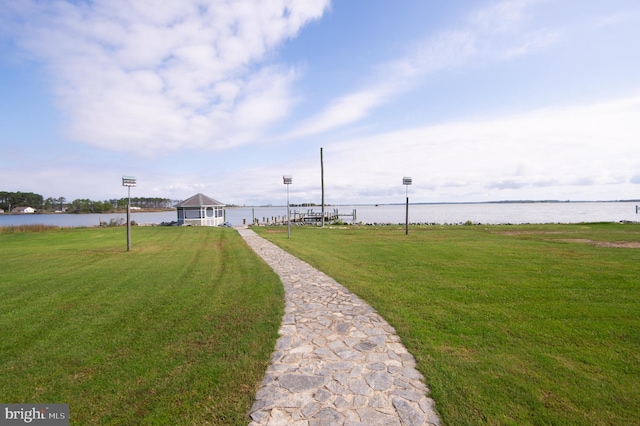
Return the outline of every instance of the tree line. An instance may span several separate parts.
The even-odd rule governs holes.
[[[0,191],[0,208],[6,211],[10,211],[17,207],[32,207],[39,211],[53,212],[56,211],[65,211],[75,213],[102,213],[120,209],[125,209],[128,201],[128,198],[112,199],[100,201],[95,201],[88,199],[76,199],[72,201],[68,201],[65,197],[49,197],[45,199],[42,195],[29,192],[12,192]],[[170,208],[179,201],[166,198],[153,197],[131,197],[131,206],[147,209]]]
[[[19,207],[25,207],[29,206],[35,208],[41,207],[43,204],[43,199],[42,195],[29,192],[12,192],[0,191],[0,208],[6,211],[9,211],[14,208]]]

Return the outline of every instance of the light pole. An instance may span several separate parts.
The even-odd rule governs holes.
[[[408,186],[412,184],[412,178],[410,177],[403,177],[403,182],[402,182],[406,187],[406,208],[405,229],[405,234],[408,235],[408,225],[409,221],[408,217],[409,205],[408,190]]]
[[[289,198],[289,185],[292,184],[292,176],[288,175],[284,175],[286,176],[283,176],[283,182],[287,187],[287,212],[288,238],[290,238],[290,219]]]
[[[128,191],[127,214],[127,251],[131,250],[130,227],[130,188],[136,186],[136,178],[132,176],[122,176],[122,185],[128,187]]]

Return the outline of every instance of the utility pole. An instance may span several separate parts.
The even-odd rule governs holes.
[[[323,149],[321,146],[320,150],[321,170],[321,186],[322,190],[321,209],[322,218],[321,221],[322,227],[324,227],[325,217],[325,201],[324,180],[324,176],[323,155]]]

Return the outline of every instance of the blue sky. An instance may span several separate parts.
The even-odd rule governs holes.
[[[225,203],[256,205],[285,203],[286,192],[281,175],[292,175],[291,202],[320,202],[320,147],[324,150],[326,202],[335,204],[404,202],[403,175],[414,178],[408,193],[412,202],[462,202],[504,200],[605,200],[640,199],[640,3],[635,0],[388,1],[266,0],[156,2],[149,0],[98,0],[90,1],[0,0],[0,190],[34,192],[50,197],[105,199],[127,196],[120,177],[133,174],[139,181],[131,195],[184,199],[200,191]]]

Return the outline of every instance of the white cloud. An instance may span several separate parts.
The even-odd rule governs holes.
[[[594,104],[536,110],[528,113],[481,121],[464,121],[404,130],[325,145],[325,150],[331,176],[331,185],[355,185],[379,198],[386,191],[404,192],[399,182],[402,176],[413,176],[413,192],[423,200],[444,199],[445,194],[464,199],[465,194],[483,194],[482,199],[499,199],[503,190],[518,190],[524,199],[526,194],[549,193],[552,186],[566,189],[578,185],[615,185],[632,181],[640,164],[640,145],[636,144],[640,137],[640,94],[632,97]]]
[[[639,180],[637,171],[640,167],[640,122],[635,119],[640,113],[640,95],[593,104],[535,110],[525,113],[478,121],[462,121],[402,130],[354,139],[344,139],[324,144],[326,199],[328,203],[379,203],[402,202],[406,188],[400,183],[404,175],[414,179],[409,191],[412,202],[465,201],[483,201],[507,199],[566,199],[581,200],[634,198]],[[295,202],[319,202],[321,193],[319,152],[304,152],[292,159],[284,157],[264,165],[228,171],[223,187],[212,182],[206,189],[226,202],[242,204],[261,204],[283,202],[286,193],[280,177],[284,174],[292,174],[291,199]],[[184,182],[198,182],[198,176],[184,177]]]
[[[405,188],[401,183],[402,176],[411,176],[414,184],[408,189],[412,202],[477,201],[516,199],[604,200],[637,198],[640,166],[640,94],[593,104],[534,110],[530,112],[475,121],[459,121],[408,129],[352,139],[343,139],[324,144],[326,199],[327,203],[386,203],[404,201]],[[67,159],[62,165],[41,163],[32,168],[16,167],[5,170],[24,188],[6,188],[13,191],[36,187],[35,181],[47,179],[46,196],[64,196],[70,199],[89,197],[96,193],[105,194],[105,198],[119,195],[121,174],[132,174],[139,178],[138,192],[147,196],[184,198],[198,192],[206,193],[226,203],[251,204],[284,203],[286,191],[281,179],[283,174],[292,174],[291,202],[319,202],[321,193],[319,151],[300,150],[295,156],[276,155],[266,158],[269,149],[260,151],[260,160],[242,167],[225,166],[225,152],[214,167],[207,161],[179,166],[177,170],[169,170],[169,164],[138,170],[134,161],[125,166],[126,170],[114,170],[114,165],[81,164],[74,169],[75,158]]]
[[[470,15],[470,22],[480,30],[487,33],[502,34],[512,33],[526,17],[527,9],[536,3],[540,3],[540,0],[502,0]]]
[[[315,117],[299,126],[286,136],[290,138],[298,137],[315,134],[334,129],[357,121],[365,117],[371,110],[385,102],[387,97],[392,93],[393,89],[391,85],[382,85],[359,92],[356,92],[348,94],[334,101],[326,108]]]
[[[69,123],[68,132],[73,139],[107,149],[150,153],[183,148],[219,148],[247,143],[251,137],[285,115],[293,103],[289,88],[296,75],[295,69],[267,64],[269,52],[289,37],[294,37],[309,21],[320,18],[328,6],[328,0],[281,0],[277,1],[241,0],[230,2],[220,0],[171,2],[103,0],[75,3],[60,0],[49,2],[24,1],[6,11],[0,22],[9,24],[18,43],[51,71],[55,96]]]
[[[560,34],[556,31],[544,29],[527,30],[521,26],[527,18],[526,10],[539,1],[523,0],[518,1],[506,0],[472,14],[466,27],[440,33],[423,42],[416,43],[409,54],[377,66],[377,77],[373,77],[375,81],[356,91],[340,97],[315,116],[303,122],[292,131],[289,137],[296,137],[324,132],[356,122],[365,117],[375,108],[418,85],[422,77],[444,70],[459,67],[475,60],[486,61],[506,60],[514,57],[523,56],[545,49],[557,42]]]

